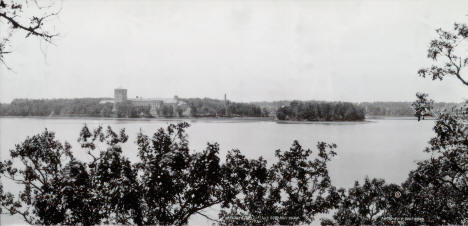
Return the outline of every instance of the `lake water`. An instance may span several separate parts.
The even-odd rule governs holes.
[[[355,180],[362,181],[366,176],[371,177],[384,178],[387,182],[400,183],[404,181],[409,171],[415,168],[417,161],[429,157],[422,151],[433,134],[432,127],[435,121],[426,121],[391,119],[369,120],[365,122],[322,123],[292,124],[278,123],[270,121],[212,120],[201,120],[187,119],[191,126],[187,130],[191,148],[195,150],[201,150],[205,147],[207,142],[219,142],[220,148],[221,160],[229,149],[238,149],[249,158],[257,158],[261,155],[270,163],[275,161],[274,152],[278,149],[287,150],[295,139],[304,147],[316,150],[315,146],[317,142],[322,141],[338,144],[337,155],[329,165],[329,169],[332,182],[335,186],[347,188],[353,186]],[[71,142],[74,150],[79,150],[77,140],[80,130],[85,123],[91,128],[110,125],[116,131],[121,128],[125,128],[130,139],[124,146],[124,154],[133,160],[137,159],[137,153],[135,141],[136,135],[140,130],[147,134],[152,134],[159,128],[164,127],[171,123],[179,122],[181,120],[127,120],[105,119],[60,119],[38,118],[0,118],[0,156],[2,160],[9,158],[9,150],[29,136],[39,133],[46,128],[55,132],[58,140]],[[2,214],[1,225],[23,223],[20,218],[7,216]],[[190,221],[191,224],[201,224],[212,223],[195,215]],[[9,190],[16,186],[4,181],[5,190]],[[216,217],[216,210],[210,209],[206,213]]]

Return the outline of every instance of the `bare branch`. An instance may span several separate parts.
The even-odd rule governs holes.
[[[195,213],[200,215],[210,220],[218,223],[222,223],[222,222],[216,219],[214,219],[205,214],[201,213],[203,212],[198,211],[196,212]]]

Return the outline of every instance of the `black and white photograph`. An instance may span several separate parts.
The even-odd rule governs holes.
[[[91,0],[0,0],[0,225],[367,225],[468,225],[468,0]]]

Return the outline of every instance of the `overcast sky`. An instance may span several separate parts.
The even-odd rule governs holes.
[[[0,65],[0,102],[9,102],[15,98],[112,97],[114,88],[121,86],[128,89],[129,97],[139,96],[148,97],[201,97],[222,98],[225,92],[229,99],[236,101],[250,101],[296,99],[306,100],[383,101],[413,101],[417,91],[428,92],[435,101],[460,101],[468,97],[468,88],[453,78],[438,82],[420,78],[415,74],[419,68],[431,64],[426,58],[427,43],[434,37],[434,29],[441,27],[451,29],[454,22],[468,22],[468,1],[387,1],[381,0],[357,1],[280,1],[176,1],[172,0],[164,1],[77,1],[63,0],[63,8],[58,19],[51,22],[60,35],[55,41],[56,46],[46,45],[33,38],[24,39],[24,34],[16,34],[11,42],[13,53],[6,57],[7,64],[15,71],[8,71]]]

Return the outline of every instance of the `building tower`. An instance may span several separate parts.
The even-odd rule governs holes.
[[[115,90],[114,88],[114,102],[112,111],[115,113],[117,113],[117,104],[119,103],[126,102],[127,100],[127,89],[120,88],[116,88]]]
[[[114,102],[117,103],[123,102],[127,101],[127,89],[120,88],[116,88],[115,90],[114,88]]]

